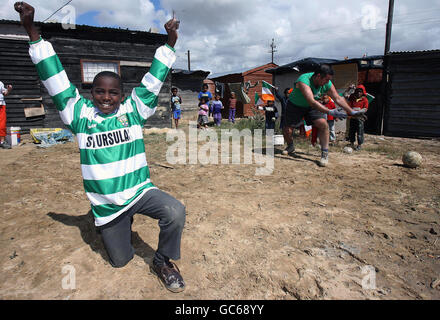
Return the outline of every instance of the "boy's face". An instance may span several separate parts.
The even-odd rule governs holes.
[[[121,91],[120,84],[118,80],[114,78],[104,76],[97,79],[95,85],[92,89],[92,94],[93,102],[100,111],[105,114],[110,114],[114,112],[119,106],[121,102],[123,97],[123,93]]]
[[[362,97],[363,93],[362,89],[356,89],[355,92],[355,96],[358,98]]]
[[[174,96],[178,95],[177,94],[177,90],[176,89],[172,90],[173,97]]]
[[[220,98],[220,96],[218,95],[217,96],[216,94],[215,99],[217,102]]]
[[[208,86],[203,86],[203,87],[202,91],[205,92],[208,90]]]
[[[329,101],[329,97],[326,95],[324,95],[322,101],[323,99],[323,101],[326,105]]]

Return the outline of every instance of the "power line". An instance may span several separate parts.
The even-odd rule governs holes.
[[[43,23],[45,22],[58,12],[66,6],[71,2],[74,0],[69,0],[69,1],[53,13],[47,18],[43,21]]]

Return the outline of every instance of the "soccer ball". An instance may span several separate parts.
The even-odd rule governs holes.
[[[350,154],[354,151],[353,150],[351,147],[347,146],[343,148],[343,152],[349,154]]]
[[[402,161],[403,163],[406,167],[415,168],[420,166],[422,162],[422,156],[418,153],[414,151],[408,151],[410,152],[406,152],[402,157]]]

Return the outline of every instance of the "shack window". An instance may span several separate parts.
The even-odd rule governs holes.
[[[378,59],[373,61],[373,65],[378,66],[382,66],[383,64],[383,59]]]
[[[85,83],[92,83],[94,78],[97,73],[104,71],[109,71],[114,72],[120,75],[120,66],[118,61],[101,61],[85,60],[81,60],[81,64],[82,82]]]

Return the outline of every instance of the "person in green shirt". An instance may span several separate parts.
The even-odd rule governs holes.
[[[333,69],[328,64],[323,64],[314,72],[303,74],[298,78],[293,90],[289,97],[286,109],[285,125],[283,129],[284,138],[287,144],[287,148],[283,152],[284,156],[288,154],[293,155],[295,150],[292,133],[294,128],[300,127],[305,119],[307,125],[312,125],[318,128],[318,135],[321,146],[321,160],[317,163],[321,166],[326,166],[328,162],[329,132],[326,115],[330,115],[341,119],[347,117],[347,114],[353,116],[359,116],[364,112],[360,112],[352,110],[344,98],[339,95],[331,81],[334,74]],[[346,112],[342,112],[337,109],[330,110],[320,103],[320,99],[325,93],[332,98],[336,104],[343,108]]]

